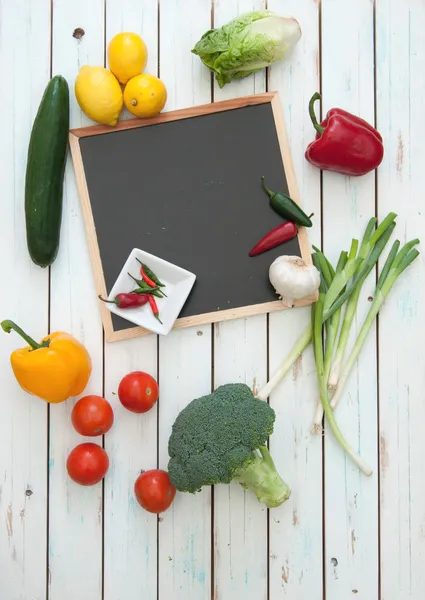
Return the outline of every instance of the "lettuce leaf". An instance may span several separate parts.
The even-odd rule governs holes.
[[[215,73],[218,84],[220,88],[233,80],[242,79],[284,58],[297,43],[301,36],[301,29],[298,22],[293,17],[283,17],[266,10],[247,13],[232,20],[220,28],[207,31],[200,39],[192,50],[195,55],[199,56],[205,66]]]

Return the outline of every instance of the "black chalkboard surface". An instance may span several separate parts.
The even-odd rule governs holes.
[[[248,256],[249,251],[262,236],[283,221],[270,207],[268,198],[261,186],[262,174],[270,188],[284,192],[299,200],[277,94],[271,93],[162,114],[148,121],[131,120],[122,122],[114,129],[98,126],[71,131],[70,141],[82,201],[98,293],[108,294],[132,249],[137,247],[195,273],[198,278],[176,324],[186,326],[259,313],[282,308],[268,279],[268,269],[272,261],[281,254],[297,255],[311,261],[305,230],[301,228],[297,237],[284,245],[254,258]],[[108,341],[144,334],[145,330],[107,311],[102,311]]]

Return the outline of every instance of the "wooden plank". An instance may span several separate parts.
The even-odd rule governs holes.
[[[322,600],[322,441],[310,434],[317,392],[315,368],[311,348],[308,348],[296,363],[291,373],[283,380],[270,397],[270,403],[277,413],[275,432],[270,439],[270,449],[279,471],[292,490],[291,498],[281,507],[270,511],[269,536],[270,600],[304,597],[314,600]],[[320,244],[321,233],[320,212],[320,174],[305,161],[304,152],[313,135],[307,109],[309,99],[319,85],[318,57],[319,49],[319,7],[317,2],[300,3],[296,1],[268,0],[268,8],[280,14],[292,15],[299,20],[303,34],[292,55],[269,69],[269,89],[278,90],[281,98],[302,204],[307,213],[314,212],[314,225],[309,232],[310,243]],[[310,308],[301,308],[289,312],[271,314],[269,320],[269,373],[273,374],[310,321]]]
[[[377,598],[378,580],[378,558],[377,447],[376,443],[377,411],[376,335],[373,329],[350,377],[336,414],[338,423],[347,439],[376,472],[371,478],[366,478],[344,453],[335,440],[329,428],[325,427],[325,540],[326,600],[337,600],[358,595],[367,598]],[[336,0],[325,0],[322,4],[322,72],[323,114],[332,107],[339,106],[360,116],[374,124],[374,72],[373,3],[367,0],[342,4]],[[323,223],[324,251],[334,265],[342,249],[349,250],[351,237],[361,238],[368,221],[375,213],[375,174],[371,173],[361,178],[348,178],[335,173],[323,172]],[[351,343],[358,332],[370,304],[367,298],[373,293],[375,277],[373,272],[365,284],[358,306],[358,317],[352,328]],[[311,140],[315,131],[311,128]]]
[[[209,600],[211,595],[211,525],[210,488],[195,495],[178,494],[172,507],[160,517],[159,532],[159,596],[159,600]],[[211,102],[209,74],[190,50],[202,34],[210,28],[210,0],[199,0],[195,3],[182,2],[178,0],[160,0],[160,76],[167,88],[168,98],[166,109],[174,109]],[[172,424],[179,411],[194,398],[211,391],[211,326],[206,326],[171,332],[166,338],[160,338],[159,359],[159,378],[161,393],[159,412],[159,463],[161,468],[166,468],[168,463],[167,445]]]
[[[22,0],[18,2],[0,2],[0,70],[7,83],[0,89],[0,109],[3,116],[0,143],[2,194],[2,217],[0,223],[0,253],[3,258],[0,267],[1,281],[11,283],[1,296],[2,319],[13,319],[37,340],[48,333],[48,272],[34,265],[28,256],[23,202],[28,144],[32,126],[41,98],[50,76],[50,2],[46,0],[34,4],[31,0]],[[8,358],[13,350],[25,346],[25,342],[14,333],[9,336],[1,331],[2,363],[0,369],[2,388],[2,401],[0,425],[0,587],[3,598],[44,598],[46,591],[46,510],[47,488],[46,466],[47,462],[47,406],[42,400],[32,397],[21,389],[15,379]],[[23,287],[31,291],[29,295],[23,292]]]
[[[207,488],[196,494],[177,493],[173,506],[159,517],[159,571],[158,575],[160,600],[165,600],[171,597],[176,600],[206,600],[210,598],[211,590],[211,490]],[[165,338],[160,337],[159,356],[160,391],[159,414],[159,467],[167,471],[168,459],[168,441],[174,421],[180,411],[193,399],[211,392],[211,334],[210,327],[205,326],[197,329],[193,328],[180,332],[172,332]]]
[[[231,597],[241,597],[249,599],[266,600],[267,596],[268,574],[267,509],[259,504],[252,492],[246,492],[237,484],[214,486],[214,599],[225,600]],[[267,379],[267,314],[214,324],[214,387],[231,382],[243,382],[256,389],[260,389]],[[266,75],[265,70],[245,79],[227,84],[222,90],[214,81],[214,101],[218,102],[251,94],[264,94],[266,86]],[[251,10],[259,10],[265,7],[264,0],[215,0],[213,16],[215,27],[220,27],[235,17]]]
[[[267,508],[258,502],[253,492],[243,490],[239,484],[233,483],[229,485],[218,485],[214,487],[214,579],[215,599],[220,600],[241,597],[251,600],[262,600],[267,598],[268,575]],[[246,383],[256,391],[266,382],[267,368],[267,320],[264,315],[225,323],[216,324],[214,328],[214,381],[215,387],[228,383],[237,382]]]
[[[425,442],[422,425],[425,419],[425,407],[423,396],[424,355],[420,348],[420,337],[425,325],[425,275],[423,254],[409,268],[395,285],[381,312],[379,320],[380,425],[381,579],[381,600],[389,600],[393,598],[414,599],[422,597],[425,589],[425,573],[423,567],[425,551],[425,516],[423,508],[423,459],[425,451]],[[377,37],[377,122],[384,139],[385,155],[383,163],[378,172],[378,206],[380,217],[392,209],[398,214],[397,238],[403,243],[418,236],[423,244],[419,249],[422,253],[425,236],[425,216],[422,199],[425,180],[423,164],[423,142],[425,131],[423,116],[423,100],[425,89],[423,70],[423,55],[425,23],[425,4],[419,0],[411,0],[401,4],[393,0],[384,0],[377,3],[376,25]]]
[[[111,466],[110,472],[105,481],[104,522],[104,600],[137,600],[143,597],[149,600],[157,598],[157,516],[142,509],[137,502],[134,493],[134,482],[142,470],[156,469],[157,465],[157,407],[152,408],[148,413],[139,415],[127,411],[120,403],[117,394],[119,382],[127,373],[142,370],[157,378],[157,362],[156,337],[152,335],[152,339],[136,340],[110,345],[105,348],[105,396],[112,404],[115,416],[114,426],[105,436],[105,448],[110,458]]]
[[[122,407],[116,394],[121,378],[132,371],[143,370],[157,378],[157,337],[152,335],[143,339],[105,345],[105,394],[115,409],[115,425],[105,437],[105,447],[114,466],[105,482],[104,551],[104,600],[138,600],[142,597],[150,600],[157,597],[157,517],[143,510],[134,498],[134,483],[141,470],[156,468],[158,459],[157,442],[157,406],[144,415],[137,415],[129,412]],[[135,31],[143,37],[148,48],[147,72],[156,73],[157,69],[158,30],[157,23],[157,1],[151,0],[142,3],[135,0],[107,0],[106,11],[106,45],[118,31]],[[127,118],[127,114],[123,112],[121,118]]]
[[[102,484],[85,488],[71,482],[66,474],[66,459],[72,448],[85,440],[73,430],[70,419],[73,402],[69,401],[50,409],[50,457],[49,466],[50,488],[49,537],[49,599],[76,600],[99,600],[102,594]],[[64,206],[60,253],[52,268],[51,283],[51,329],[70,332],[85,344],[93,360],[93,372],[85,393],[102,394],[103,365],[102,354],[102,331],[97,299],[95,294],[92,271],[89,261],[83,222],[72,163],[69,158],[65,174]],[[57,0],[53,5],[53,73],[60,73],[65,76],[70,86],[71,126],[80,126],[89,122],[79,109],[73,90],[76,75],[83,64],[103,64],[104,48],[104,13],[103,0],[95,0],[89,3],[80,0],[70,3],[65,0]],[[85,33],[81,38],[74,38],[73,33],[76,28],[82,28]],[[91,438],[97,443],[102,444],[102,438]]]

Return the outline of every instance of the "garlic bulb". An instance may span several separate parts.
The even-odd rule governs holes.
[[[269,269],[269,279],[283,303],[285,307],[291,308],[294,304],[294,301],[310,296],[317,291],[320,285],[320,274],[315,266],[306,264],[302,258],[295,256],[279,256],[271,265]]]

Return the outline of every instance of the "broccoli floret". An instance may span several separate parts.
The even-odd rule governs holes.
[[[198,492],[202,487],[217,484],[228,484],[235,479],[246,489],[251,489],[256,495],[258,500],[270,508],[279,506],[289,498],[291,491],[279,475],[266,445],[267,438],[272,434],[276,415],[274,411],[266,402],[256,399],[248,386],[244,384],[227,384],[220,387],[211,394],[195,399],[182,410],[175,420],[168,445],[170,460],[168,466],[169,477],[178,491],[194,493]]]

